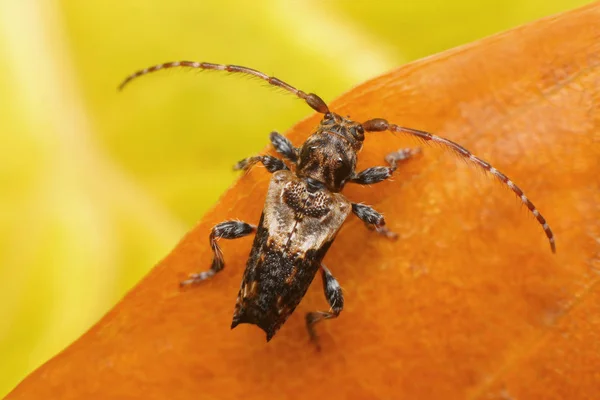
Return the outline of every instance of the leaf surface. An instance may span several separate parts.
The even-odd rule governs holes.
[[[557,254],[553,256],[540,226],[509,190],[435,146],[424,146],[422,156],[401,166],[394,180],[369,187],[348,187],[345,193],[350,200],[369,204],[385,214],[389,228],[399,233],[399,241],[390,242],[365,229],[360,221],[350,216],[324,261],[345,290],[345,308],[339,319],[318,325],[323,351],[318,354],[307,340],[303,313],[327,308],[318,277],[292,317],[268,345],[258,327],[245,324],[229,331],[234,303],[252,238],[221,242],[227,268],[210,282],[190,290],[179,290],[177,283],[190,273],[208,268],[211,257],[207,234],[215,223],[232,218],[258,223],[270,175],[260,167],[245,175],[157,267],[96,325],[72,345],[26,378],[7,398],[12,399],[60,398],[64,399],[327,398],[507,399],[512,398],[576,399],[593,398],[600,389],[600,260],[600,5],[596,3],[585,8],[556,16],[408,65],[353,89],[331,104],[332,109],[359,121],[380,116],[404,126],[435,132],[465,146],[516,182],[547,219],[557,238]],[[399,148],[423,144],[386,133],[369,134],[358,166],[382,165],[384,155]],[[319,123],[316,115],[296,125],[287,135],[298,146]]]

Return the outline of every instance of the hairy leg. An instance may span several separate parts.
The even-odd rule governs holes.
[[[181,283],[182,286],[198,283],[212,277],[223,269],[224,265],[223,253],[217,242],[220,238],[229,239],[235,239],[243,237],[255,232],[256,230],[256,226],[240,221],[225,221],[214,226],[209,237],[210,245],[213,252],[213,258],[211,266],[209,270],[193,274],[191,274],[189,278]]]

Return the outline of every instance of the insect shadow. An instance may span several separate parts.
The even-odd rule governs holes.
[[[239,161],[234,168],[240,170],[247,170],[257,163],[263,164],[272,175],[259,225],[235,220],[222,222],[213,227],[209,236],[210,244],[214,255],[209,269],[192,275],[180,284],[184,286],[199,283],[216,275],[224,266],[223,254],[218,244],[218,239],[234,239],[256,234],[237,297],[231,329],[242,323],[254,324],[264,330],[268,342],[297,307],[317,273],[321,271],[324,293],[331,310],[308,312],[305,318],[310,338],[319,346],[315,326],[321,320],[337,318],[343,309],[344,299],[340,285],[322,261],[343,223],[351,212],[377,233],[391,239],[397,235],[386,228],[383,216],[370,206],[351,202],[340,193],[346,184],[372,185],[388,179],[398,169],[398,164],[419,153],[419,149],[401,149],[385,156],[386,166],[377,166],[356,172],[357,156],[362,148],[366,133],[387,131],[408,135],[449,148],[471,164],[492,174],[515,193],[540,223],[555,253],[555,237],[545,219],[520,188],[504,174],[457,143],[424,131],[399,126],[381,118],[374,118],[361,123],[334,113],[318,95],[301,91],[279,79],[247,67],[188,61],[176,61],[157,65],[135,72],[121,83],[119,90],[137,77],[164,69],[180,67],[207,70],[217,70],[254,76],[294,94],[324,116],[315,130],[300,147],[295,147],[290,140],[276,132],[270,134],[270,142],[283,159],[267,155],[252,156]]]

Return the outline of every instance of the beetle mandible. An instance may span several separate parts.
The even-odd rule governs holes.
[[[306,313],[306,325],[311,339],[318,342],[314,326],[319,321],[338,317],[343,308],[344,300],[341,287],[322,260],[348,215],[351,211],[369,227],[391,239],[396,235],[386,228],[383,216],[370,206],[350,202],[340,193],[347,183],[366,185],[378,183],[392,176],[399,163],[417,154],[419,149],[403,149],[386,155],[387,166],[375,166],[356,173],[357,155],[362,147],[366,132],[388,131],[413,136],[425,142],[435,142],[450,149],[472,164],[492,174],[515,193],[543,227],[552,249],[555,253],[555,237],[546,220],[518,186],[504,174],[457,143],[427,132],[399,126],[381,118],[376,118],[360,123],[334,113],[320,97],[312,93],[308,94],[276,78],[247,67],[190,61],[179,61],[160,64],[136,72],[122,81],[119,90],[136,77],[164,69],[182,67],[205,70],[217,70],[254,76],[294,94],[323,116],[319,126],[298,149],[285,137],[276,132],[270,133],[270,140],[276,151],[288,161],[291,169],[282,159],[267,155],[249,157],[235,164],[235,169],[246,170],[261,162],[272,175],[264,207],[258,226],[240,221],[225,221],[213,227],[209,237],[211,249],[214,255],[210,269],[192,275],[180,285],[196,284],[212,277],[224,268],[224,258],[217,239],[235,239],[256,233],[237,298],[231,329],[242,323],[254,324],[265,331],[267,342],[271,339],[299,304],[316,274],[320,269],[326,298],[331,310]]]

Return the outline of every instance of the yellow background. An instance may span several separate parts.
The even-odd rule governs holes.
[[[405,63],[550,14],[585,4],[584,0],[394,1],[265,1],[27,0],[0,0],[0,182],[0,383],[0,396],[4,395],[28,373],[83,333],[176,244],[238,175],[230,170],[235,161],[259,151],[267,144],[270,130],[283,131],[312,111],[300,101],[265,88],[263,82],[214,72],[171,70],[144,77],[119,94],[115,87],[131,72],[160,62],[184,59],[249,65],[330,100],[355,85]]]

